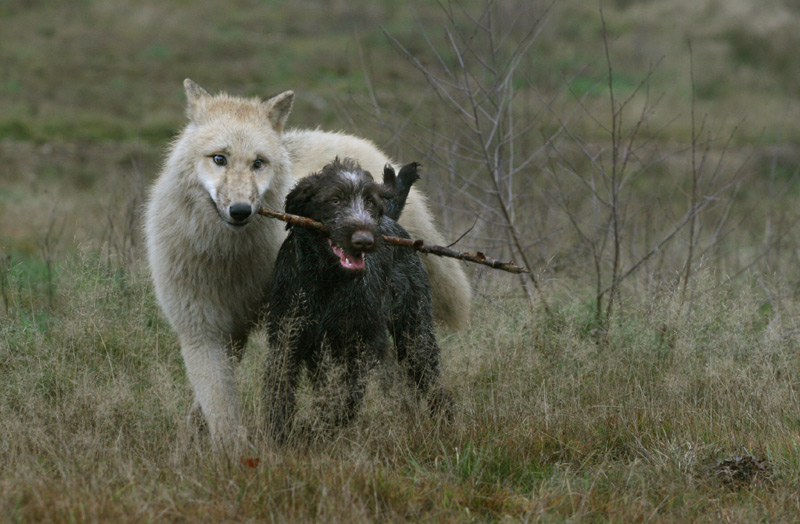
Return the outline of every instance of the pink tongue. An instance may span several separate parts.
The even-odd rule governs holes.
[[[341,265],[345,268],[350,269],[365,269],[365,261],[364,254],[362,253],[356,257],[353,257],[344,253],[342,249],[335,245],[331,243],[331,246],[334,253],[339,257]]]

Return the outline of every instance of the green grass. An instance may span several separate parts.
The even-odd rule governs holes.
[[[398,158],[425,164],[422,186],[448,239],[475,225],[459,246],[510,259],[505,231],[490,224],[496,215],[475,203],[486,201],[485,166],[441,153],[437,145],[471,145],[462,120],[428,89],[425,78],[394,50],[379,28],[383,27],[430,67],[438,62],[423,35],[423,29],[448,68],[459,63],[441,30],[445,17],[437,5],[420,1],[333,3],[252,2],[42,1],[29,5],[14,0],[0,5],[0,253],[0,518],[6,521],[535,522],[783,522],[796,520],[800,458],[798,249],[798,160],[796,27],[800,14],[791,0],[603,2],[617,101],[631,96],[653,63],[662,60],[648,82],[650,101],[661,100],[632,145],[621,209],[623,269],[638,261],[686,212],[691,184],[691,88],[687,40],[691,40],[694,60],[699,172],[704,196],[730,183],[698,216],[691,272],[684,286],[689,237],[684,229],[625,282],[609,319],[596,309],[597,267],[607,283],[611,264],[606,207],[609,183],[598,167],[610,167],[608,75],[597,3],[558,1],[513,81],[516,124],[532,124],[532,131],[516,139],[514,154],[543,150],[513,181],[518,225],[551,312],[529,304],[514,277],[469,267],[476,291],[473,321],[463,332],[439,331],[446,384],[458,404],[450,425],[430,420],[403,389],[386,394],[374,380],[356,423],[330,438],[315,431],[314,391],[303,389],[299,425],[312,431],[286,448],[275,447],[261,432],[261,375],[269,348],[262,330],[253,336],[237,375],[257,466],[213,455],[203,435],[186,419],[193,401],[175,336],[155,303],[143,256],[138,214],[169,139],[184,122],[182,80],[189,76],[211,90],[264,97],[288,88],[298,93],[290,124],[344,130],[368,136]],[[730,480],[720,466],[735,459],[762,461],[763,475]],[[498,2],[496,16],[502,27],[532,19],[518,4]],[[646,97],[640,91],[622,116],[624,132],[635,126]],[[371,93],[382,107],[381,120],[370,116]],[[480,1],[462,3],[475,14]],[[591,241],[600,252],[596,266]]]

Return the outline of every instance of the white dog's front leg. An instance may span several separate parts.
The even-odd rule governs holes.
[[[208,342],[182,341],[182,353],[188,377],[193,389],[196,401],[200,406],[208,426],[213,445],[225,451],[235,452],[246,440],[246,432],[240,421],[240,415],[232,360],[227,356],[224,346]]]

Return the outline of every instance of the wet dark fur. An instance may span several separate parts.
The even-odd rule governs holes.
[[[420,177],[419,172],[420,164],[413,162],[402,167],[397,175],[392,167],[387,164],[384,169],[384,187],[389,188],[394,188],[385,198],[385,216],[395,221],[399,219],[402,210],[404,206],[411,187]]]
[[[343,367],[347,394],[341,405],[325,410],[323,417],[329,426],[345,425],[356,413],[364,393],[366,371],[389,355],[393,343],[396,356],[408,371],[408,378],[421,396],[428,397],[433,410],[449,411],[451,400],[441,387],[439,348],[435,338],[429,282],[418,255],[408,249],[389,246],[381,241],[381,234],[408,238],[407,232],[392,219],[400,216],[410,186],[418,177],[416,164],[407,165],[398,175],[388,166],[384,173],[384,184],[375,183],[370,174],[351,161],[338,159],[316,174],[305,178],[287,195],[286,212],[322,221],[329,231],[331,239],[347,253],[357,255],[359,249],[350,241],[355,235],[372,234],[375,243],[366,250],[366,268],[360,271],[344,269],[323,233],[303,227],[293,227],[279,252],[274,271],[267,323],[273,354],[266,373],[265,395],[271,415],[268,429],[279,441],[284,439],[295,408],[295,392],[299,370],[306,365],[313,380],[319,379],[321,362],[326,354],[334,363]]]

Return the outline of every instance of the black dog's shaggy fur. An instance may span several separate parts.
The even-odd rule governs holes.
[[[326,355],[343,368],[347,391],[343,406],[333,408],[322,414],[332,426],[346,424],[356,412],[364,393],[366,370],[388,355],[392,338],[397,359],[408,369],[408,377],[421,396],[428,396],[432,410],[448,413],[451,401],[441,386],[439,348],[435,338],[429,282],[418,255],[407,249],[390,246],[382,242],[381,234],[409,238],[407,232],[395,222],[402,210],[409,188],[418,177],[416,164],[405,165],[396,178],[393,168],[386,166],[383,185],[375,183],[370,174],[348,159],[340,162],[338,158],[320,172],[302,179],[287,196],[286,212],[311,218],[323,223],[329,231],[330,240],[321,232],[306,228],[288,226],[290,233],[280,249],[275,266],[267,321],[273,356],[266,372],[265,395],[268,409],[273,410],[268,429],[279,441],[284,439],[295,408],[295,390],[301,365],[307,367],[313,380],[318,378],[322,359]]]

